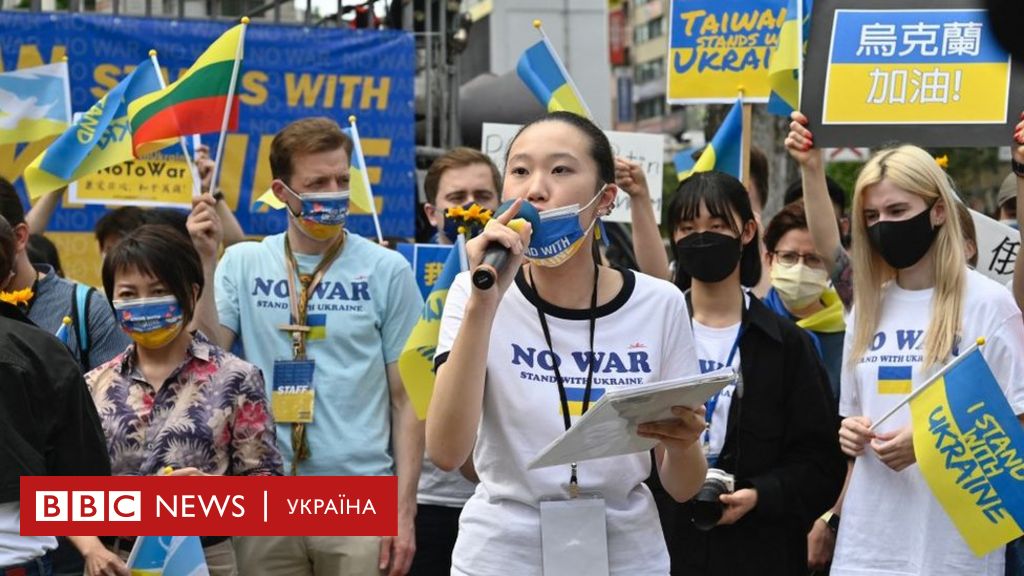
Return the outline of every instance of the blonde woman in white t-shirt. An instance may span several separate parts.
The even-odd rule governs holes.
[[[470,268],[478,270],[488,243],[500,243],[510,250],[508,266],[498,268],[496,287],[476,289],[465,272],[454,281],[445,306],[436,357],[437,377],[427,420],[427,452],[438,467],[448,471],[472,462],[481,481],[462,512],[451,574],[481,576],[513,574],[523,576],[557,573],[600,573],[605,565],[610,574],[669,574],[669,560],[653,498],[645,484],[652,463],[647,452],[528,471],[526,463],[563,432],[569,423],[607,390],[698,373],[685,299],[671,283],[638,273],[597,265],[592,252],[597,219],[611,210],[616,194],[613,156],[607,138],[592,122],[568,113],[552,113],[524,127],[509,146],[502,197],[517,202],[467,245]],[[705,461],[697,440],[704,429],[703,409],[675,408],[673,420],[638,425],[640,434],[658,440],[657,459],[667,492],[682,502],[696,493],[705,477]],[[506,225],[527,203],[540,212],[560,208],[571,215],[561,220],[565,228],[550,226],[552,219],[542,220],[538,230],[527,225],[517,232]]]
[[[907,144],[875,153],[857,178],[853,201],[854,307],[847,327],[840,400],[840,444],[851,460],[845,492],[833,511],[841,518],[831,576],[903,575],[952,576],[1003,576],[1004,548],[979,558],[974,556],[924,481],[916,462],[909,410],[906,406],[872,432],[871,423],[904,399],[914,383],[920,383],[977,338],[986,338],[983,354],[1018,417],[1024,412],[1024,364],[1020,352],[1024,347],[1024,323],[1011,295],[1000,285],[967,267],[958,212],[951,208],[957,200],[948,177],[927,152]],[[804,166],[805,186],[825,187],[822,170],[807,170],[807,164],[821,159],[803,122],[793,121],[786,143],[792,155]],[[809,180],[809,172],[821,176]]]

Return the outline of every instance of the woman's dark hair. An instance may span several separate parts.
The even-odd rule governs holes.
[[[146,224],[129,233],[110,249],[103,261],[102,268],[103,285],[108,299],[112,304],[114,297],[115,274],[132,269],[161,281],[178,300],[186,325],[191,321],[194,311],[193,299],[201,295],[204,285],[204,278],[200,257],[190,241],[172,227],[164,225]],[[193,285],[199,288],[198,295],[193,292]]]
[[[732,212],[738,213],[742,225],[754,220],[754,216],[747,190],[740,181],[728,174],[716,171],[695,173],[679,184],[670,205],[668,217],[668,230],[671,237],[682,222],[699,218],[701,204],[705,205],[708,212],[712,217],[724,219],[738,238],[742,236],[742,227],[737,227]],[[761,280],[762,268],[758,233],[756,229],[753,238],[743,248],[740,263],[740,281],[743,286],[753,287]],[[675,284],[685,291],[690,287],[691,279],[677,263]],[[673,242],[672,249],[677,262],[679,258],[677,246]]]
[[[34,264],[46,264],[51,266],[59,277],[65,277],[57,247],[47,238],[40,234],[30,234],[26,249],[30,262]]]
[[[516,134],[510,142],[506,153],[505,164],[508,165],[508,155],[517,139],[527,128],[542,122],[559,121],[574,127],[584,134],[590,142],[590,148],[589,153],[598,166],[598,174],[603,183],[610,184],[615,182],[615,170],[614,155],[607,137],[600,128],[588,119],[569,112],[559,111],[548,113],[524,125]]]
[[[782,208],[773,218],[765,229],[764,240],[766,251],[772,253],[783,236],[792,230],[808,230],[804,204],[802,199],[798,199]]]

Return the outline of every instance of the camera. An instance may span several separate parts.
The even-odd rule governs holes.
[[[691,520],[696,528],[703,531],[708,531],[715,527],[722,516],[724,506],[720,500],[720,495],[733,493],[735,486],[735,479],[733,475],[717,468],[709,468],[703,485],[691,502]]]

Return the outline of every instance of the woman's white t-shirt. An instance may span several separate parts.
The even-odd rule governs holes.
[[[452,573],[478,576],[541,575],[542,561],[539,501],[566,498],[570,471],[567,465],[529,471],[525,464],[565,430],[553,365],[557,358],[573,416],[577,416],[588,376],[590,310],[565,310],[540,302],[550,328],[554,357],[546,344],[532,290],[522,284],[522,274],[500,302],[491,332],[482,416],[473,457],[480,482],[461,513],[459,533],[452,560]],[[685,299],[675,285],[641,274],[623,270],[624,287],[612,301],[598,307],[593,351],[594,365],[591,402],[595,402],[609,389],[697,374],[697,362]],[[669,559],[653,495],[643,483],[650,473],[650,456],[647,452],[580,462],[578,476],[581,492],[599,492],[606,504],[609,564],[613,575],[668,574]],[[460,326],[471,287],[469,273],[461,273],[452,285],[445,305],[436,354],[449,352]]]
[[[1004,548],[980,558],[974,556],[927,485],[916,464],[897,473],[881,462],[870,447],[856,460],[842,511],[831,576],[904,575],[937,576],[1004,576]],[[932,314],[932,290],[906,291],[892,281],[883,290],[880,319],[873,344],[856,366],[848,361],[852,347],[854,318],[847,323],[839,414],[846,417],[863,415],[876,420],[906,397],[903,377],[910,373],[912,382],[919,383],[931,374],[921,374],[924,334]],[[1017,415],[1024,413],[1024,322],[1013,299],[1003,286],[974,271],[968,271],[963,306],[961,350],[981,336],[987,340],[981,351]],[[881,433],[898,430],[910,424],[910,410],[905,406],[878,428]]]

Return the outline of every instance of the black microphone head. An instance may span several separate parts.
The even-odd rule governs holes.
[[[521,218],[529,222],[534,229],[538,228],[540,224],[540,218],[539,213],[533,205],[523,200],[520,206],[519,211],[516,218]],[[510,200],[501,204],[495,212],[495,217],[500,216],[511,207],[515,200]]]

